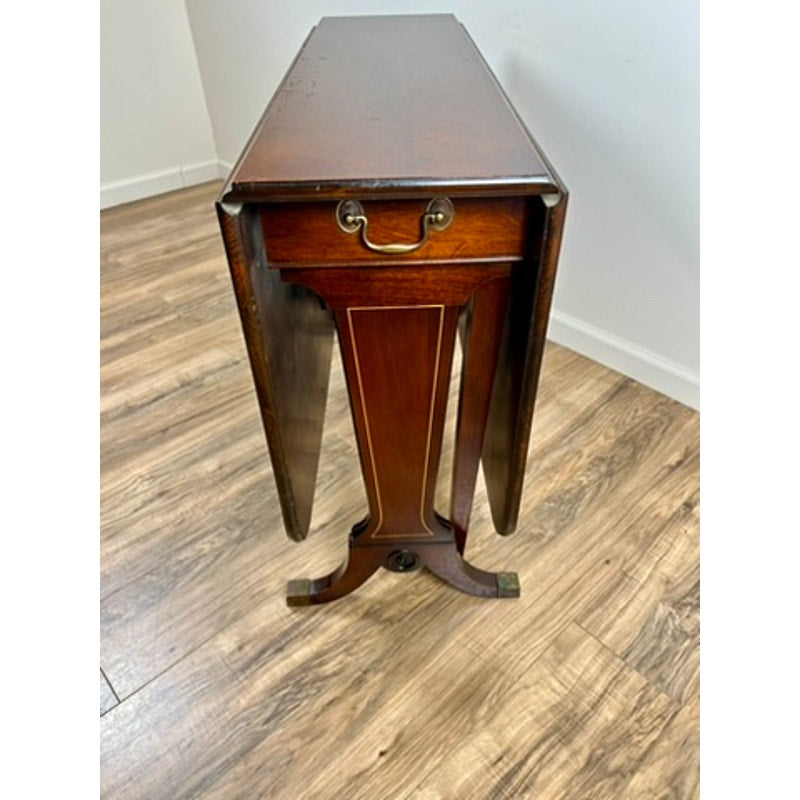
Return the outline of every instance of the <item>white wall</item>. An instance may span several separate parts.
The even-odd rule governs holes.
[[[101,208],[219,177],[219,166],[209,117],[201,84],[185,6],[182,0],[101,0]]]
[[[572,191],[560,272],[549,336],[693,406],[699,406],[699,12],[696,0],[651,0],[645,4],[623,0],[571,0],[557,3],[531,4],[523,11],[500,14],[497,28],[486,32],[483,43],[509,95]]]
[[[466,26],[522,116],[569,187],[571,195],[549,337],[606,364],[693,407],[699,407],[699,17],[698,0],[561,0],[552,3],[541,0],[466,0],[459,2],[309,0],[292,4],[270,0],[186,0],[208,107],[221,161],[230,169],[309,29],[324,15],[454,12]]]

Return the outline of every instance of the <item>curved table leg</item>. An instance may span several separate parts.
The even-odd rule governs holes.
[[[348,554],[337,569],[325,576],[315,579],[294,579],[287,582],[287,606],[303,606],[327,602],[342,597],[362,585],[377,569],[381,563],[381,559],[363,558],[360,552],[361,548],[357,549],[354,556],[353,545],[355,538],[369,526],[370,517],[366,516],[352,527],[348,543]]]
[[[287,587],[287,605],[292,606],[303,606],[324,603],[337,599],[353,591],[365,582],[383,563],[382,548],[362,548],[350,548],[348,555],[337,569],[324,577],[316,579],[298,579],[289,581]]]
[[[511,598],[520,596],[520,587],[517,574],[512,572],[490,572],[482,570],[465,561],[458,551],[456,540],[432,543],[406,540],[401,543],[383,546],[351,544],[348,556],[338,569],[326,576],[313,580],[304,579],[289,581],[286,601],[289,606],[304,606],[325,603],[342,597],[360,586],[381,566],[395,572],[412,572],[425,566],[434,574],[455,588],[465,593],[482,597]]]
[[[520,586],[517,574],[512,572],[488,572],[475,567],[463,559],[455,544],[449,547],[433,546],[426,548],[423,564],[433,573],[460,591],[476,596],[508,598],[520,597]]]

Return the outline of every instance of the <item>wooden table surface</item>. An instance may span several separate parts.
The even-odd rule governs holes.
[[[310,35],[256,129],[229,182],[234,193],[318,195],[347,186],[376,193],[395,192],[420,185],[445,188],[451,193],[505,190],[558,191],[557,180],[463,27],[452,14],[387,17],[323,18]]]

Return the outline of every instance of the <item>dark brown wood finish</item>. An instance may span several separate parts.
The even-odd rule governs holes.
[[[475,291],[466,307],[461,320],[461,337],[463,353],[463,362],[459,395],[452,481],[450,518],[454,526],[459,552],[464,552],[491,397],[509,298],[509,273],[502,277],[488,282]]]
[[[340,196],[347,190],[377,194],[413,192],[420,186],[446,188],[448,192],[503,194],[513,191],[559,191],[560,185],[468,35],[452,14],[441,15],[323,18],[315,28],[277,92],[229,181],[233,192],[261,197],[273,195],[314,197],[330,193]]]
[[[282,282],[278,273],[266,267],[258,240],[259,227],[251,217],[252,210],[240,205],[217,203],[217,209],[249,356],[287,533],[294,540],[302,540],[308,535],[319,456],[330,369],[333,338],[333,319],[314,294],[304,287]]]
[[[426,305],[349,307],[337,312],[337,321],[361,450],[361,459],[370,501],[370,524],[359,536],[360,540],[376,542],[394,539],[451,539],[451,531],[434,515],[433,502],[458,307],[439,304]]]
[[[481,452],[496,530],[509,533],[516,521],[566,197],[562,184],[521,122],[466,32],[452,15],[326,18],[313,30],[258,125],[221,194],[218,208],[289,536],[302,539],[308,528],[326,391],[331,319],[338,329],[370,512],[350,533],[348,556],[337,571],[317,580],[292,581],[289,590],[290,605],[325,602],[353,590],[380,566],[402,572],[425,566],[465,592],[485,596],[515,596],[519,590],[513,573],[484,573],[462,560]],[[449,375],[459,316],[465,356],[460,392],[450,521],[434,512],[433,502]],[[344,231],[337,208],[343,198],[357,199],[369,224],[369,243],[361,230]],[[431,200],[450,196],[454,217],[442,230],[422,223]],[[372,245],[407,245],[423,241],[409,252],[376,252]]]
[[[470,265],[457,266],[432,264],[427,266],[387,267],[368,269],[347,268],[325,269],[291,269],[282,272],[283,279],[312,287],[334,308],[371,305],[401,306],[434,302],[446,305],[465,305],[474,291],[488,281],[509,275],[508,264]],[[387,350],[386,357],[392,357]]]
[[[380,566],[404,573],[424,566],[463,591],[482,596],[517,596],[518,586],[515,574],[484,572],[463,561],[457,535],[451,523],[436,513],[433,504],[456,331],[461,310],[482,285],[508,282],[509,265],[492,266],[375,268],[368,270],[330,269],[326,268],[286,270],[284,278],[308,286],[334,308],[370,510],[367,519],[353,527],[348,558],[336,571],[320,579],[290,581],[289,604],[298,605],[327,602],[355,589]],[[480,443],[473,450],[476,469]]]
[[[316,266],[346,264],[375,266],[400,263],[428,264],[432,261],[462,264],[467,261],[504,262],[521,260],[524,252],[526,224],[524,198],[459,198],[455,200],[453,221],[444,231],[432,231],[423,247],[408,253],[386,255],[368,250],[363,244],[358,233],[346,233],[336,222],[335,203],[272,203],[265,206],[262,215],[265,238],[268,243],[267,258],[270,265],[281,268],[306,265]],[[413,243],[420,239],[420,222],[429,199],[363,202],[370,224],[370,236],[378,243]]]
[[[516,528],[539,376],[568,196],[564,193],[558,196],[548,195],[544,200],[532,199],[531,204],[539,213],[531,213],[529,256],[525,263],[512,267],[510,301],[507,308],[505,330],[495,377],[482,455],[488,495],[495,529],[502,535],[512,533]]]

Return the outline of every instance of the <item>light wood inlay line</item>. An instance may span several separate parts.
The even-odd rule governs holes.
[[[437,335],[436,352],[434,363],[433,379],[429,403],[429,413],[427,429],[426,447],[419,509],[421,525],[433,535],[424,518],[427,489],[427,482],[430,469],[430,461],[431,443],[433,432],[434,415],[438,385],[442,346],[445,306],[436,306],[439,310],[439,326]]]
[[[439,384],[439,375],[444,328],[445,305],[439,304],[425,304],[427,305],[373,306],[347,307],[348,330],[356,371],[356,378],[366,435],[367,446],[372,473],[371,480],[374,485],[379,514],[378,521],[372,539],[406,538],[408,533],[394,533],[383,530],[383,507],[374,452],[370,421],[365,395],[361,366],[353,323],[353,312],[388,312],[405,309],[437,309],[439,313],[438,326],[432,384],[429,403],[426,442],[419,507],[420,524],[424,532],[432,536],[436,535],[425,521],[425,504],[428,485],[427,480],[430,467],[430,458],[436,397]]]
[[[371,469],[371,480],[374,487],[378,513],[378,519],[376,525],[376,530],[380,531],[383,524],[383,513],[378,475],[371,435],[371,430],[367,408],[360,362],[352,318],[353,310],[372,310],[366,307],[358,309],[350,308],[346,310],[348,322],[348,330],[356,372],[356,377],[360,401],[361,410],[366,436],[366,440]]]

